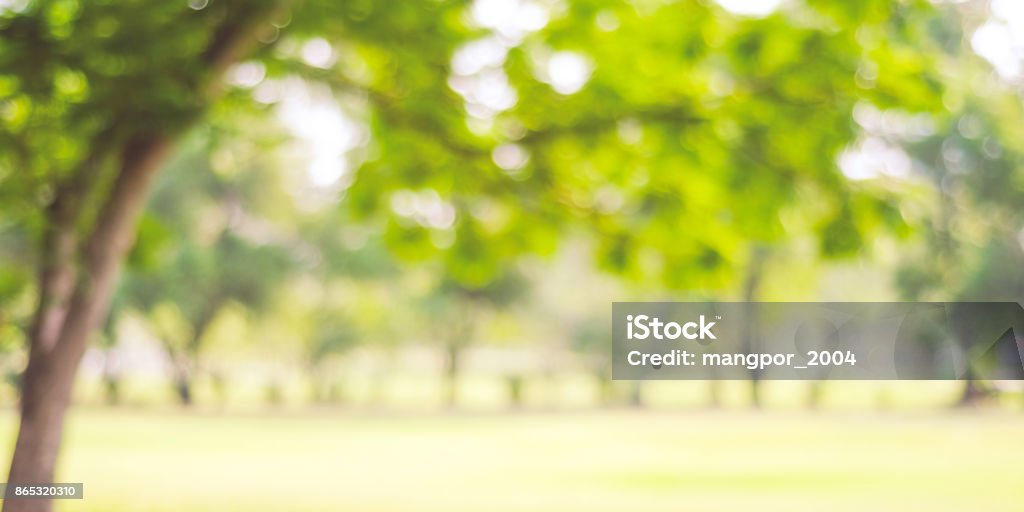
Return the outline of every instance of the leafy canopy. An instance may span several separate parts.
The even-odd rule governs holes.
[[[440,257],[451,277],[469,288],[499,280],[508,260],[522,254],[551,252],[562,238],[578,229],[595,234],[602,266],[636,280],[654,280],[679,289],[728,285],[752,243],[771,243],[802,231],[817,233],[825,256],[855,252],[872,230],[903,223],[886,190],[848,182],[837,169],[836,156],[857,134],[850,113],[861,102],[913,111],[938,111],[943,87],[936,73],[938,49],[932,30],[937,9],[924,0],[796,3],[764,18],[737,18],[711,2],[676,2],[574,0],[542,7],[545,22],[515,30],[474,21],[472,3],[460,1],[247,2],[236,0],[185,2],[38,0],[0,14],[0,210],[30,236],[46,222],[39,214],[60,187],[79,188],[85,197],[100,196],[120,143],[143,132],[179,133],[212,116],[271,115],[276,99],[254,99],[262,83],[296,78],[328,86],[339,106],[369,127],[370,141],[353,157],[354,175],[340,205],[352,214],[386,226],[390,248],[406,257]],[[243,69],[249,76],[230,83],[226,97],[214,102],[208,90],[218,84],[217,69],[206,60],[224,32],[250,23],[267,25]],[[497,51],[469,66],[452,63],[474,43]],[[303,50],[310,42],[329,44],[331,59],[309,59]],[[780,214],[789,211],[795,222],[783,224]]]

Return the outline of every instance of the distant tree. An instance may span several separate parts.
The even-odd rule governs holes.
[[[469,287],[451,279],[446,274],[421,302],[418,309],[424,314],[423,323],[428,326],[429,333],[442,347],[445,358],[445,405],[451,409],[458,405],[458,383],[463,367],[463,355],[465,350],[474,343],[481,321],[488,312],[498,308],[504,308],[523,298],[527,291],[527,281],[520,275],[510,269],[481,287]],[[521,396],[521,391],[515,387],[522,384],[509,380],[510,394],[514,401]]]
[[[263,313],[274,304],[275,291],[297,268],[302,245],[290,232],[281,230],[265,219],[267,212],[290,213],[283,192],[271,193],[278,180],[278,169],[267,155],[277,140],[273,127],[249,135],[249,144],[240,144],[232,130],[240,120],[217,120],[204,129],[205,139],[188,141],[169,166],[171,171],[157,182],[149,209],[140,222],[137,241],[128,257],[128,267],[115,298],[116,310],[138,310],[149,322],[166,351],[171,365],[175,393],[181,403],[188,406],[194,400],[193,379],[200,370],[200,356],[207,342],[207,332],[219,314],[229,305],[241,305],[249,312]],[[232,168],[216,170],[214,154],[229,151],[234,162]]]
[[[607,327],[608,319],[603,317],[597,317],[576,321],[571,328],[571,348],[577,354],[587,370],[592,374],[599,390],[598,398],[601,403],[610,403],[615,400],[615,391],[611,377],[611,355],[612,339]],[[639,401],[640,393],[633,393],[637,400],[633,405],[641,405]]]
[[[317,403],[333,403],[338,401],[341,394],[336,376],[331,373],[328,364],[332,357],[342,356],[356,345],[360,338],[354,329],[354,322],[341,312],[323,309],[315,312],[312,319],[312,333],[306,341],[305,356],[305,365],[310,379],[312,400]]]
[[[257,312],[266,309],[274,300],[274,291],[288,271],[289,255],[279,247],[254,244],[225,229],[211,245],[201,248],[188,240],[175,246],[170,257],[150,272],[134,272],[129,274],[125,288],[128,301],[148,316],[168,354],[172,366],[176,393],[183,406],[193,402],[193,379],[199,368],[199,358],[206,341],[206,334],[219,313],[230,304],[238,304]],[[168,320],[166,314],[172,314],[177,318]]]
[[[1020,121],[1024,116],[1019,85],[997,76],[991,65],[977,55],[966,40],[954,39],[949,51],[957,57],[958,71],[946,99],[950,110],[932,118],[929,131],[916,133],[874,125],[865,130],[871,136],[905,152],[913,164],[915,177],[923,178],[924,190],[915,193],[911,211],[924,220],[912,246],[906,253],[896,281],[905,298],[913,300],[966,301],[1020,301],[1024,298],[1024,246],[1022,242],[1024,193],[1022,167],[1024,160],[1024,130]],[[962,18],[953,17],[943,20],[947,31],[971,33],[987,13],[987,3],[967,3],[960,7],[969,13]],[[957,405],[969,405],[989,397],[993,390],[984,382],[968,377]],[[887,112],[891,118],[904,121],[894,126],[906,125],[906,117],[897,112]]]

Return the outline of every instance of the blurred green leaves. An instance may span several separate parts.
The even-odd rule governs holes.
[[[284,267],[259,244],[235,233],[240,210],[273,219],[282,240],[301,240],[334,256],[347,250],[333,224],[380,230],[391,252],[409,260],[436,260],[449,278],[470,289],[487,289],[523,254],[552,254],[563,240],[580,236],[592,240],[600,266],[628,279],[680,289],[719,290],[733,287],[751,246],[778,244],[806,235],[818,239],[822,258],[855,255],[879,232],[909,232],[893,188],[849,181],[836,163],[837,156],[861,136],[852,114],[857,104],[937,115],[943,107],[950,13],[925,1],[796,2],[761,18],[737,17],[710,1],[641,2],[582,0],[540,6],[540,18],[513,30],[475,20],[472,1],[393,2],[309,0],[272,11],[270,28],[251,55],[228,72],[226,97],[211,105],[203,92],[207,72],[198,67],[223,21],[270,6],[226,0],[197,4],[135,0],[84,2],[33,1],[23,10],[0,14],[0,173],[2,212],[26,226],[38,226],[37,212],[67,175],[89,162],[100,174],[116,160],[115,143],[140,132],[191,130],[142,223],[131,263],[141,273],[173,269],[255,304],[263,294],[245,276],[271,277]],[[287,136],[270,130],[283,94],[297,94],[289,80],[325,87],[335,106],[367,129],[370,138],[352,152],[333,218],[301,216],[286,204],[304,201],[280,192],[287,184],[260,169],[260,159],[287,144]],[[389,272],[383,256],[338,265],[359,272]],[[262,162],[265,167],[297,165],[274,157]]]

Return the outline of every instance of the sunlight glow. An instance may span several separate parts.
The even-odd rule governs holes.
[[[335,55],[332,47],[327,41],[321,38],[314,38],[302,46],[302,58],[305,63],[311,66],[323,69],[330,67],[335,62]]]
[[[491,29],[507,39],[513,40],[517,43],[527,34],[542,28],[548,23],[548,13],[542,6],[534,2],[519,0],[477,0],[472,4],[471,15],[475,23],[482,27]]]
[[[989,61],[1002,78],[1009,80],[1020,78],[1024,72],[1024,3],[1017,0],[993,0],[990,7],[992,16],[974,32],[971,38],[971,45],[975,53]]]
[[[401,190],[394,193],[391,197],[391,208],[397,215],[411,219],[415,221],[422,226],[437,229],[448,229],[452,227],[456,217],[456,213],[452,204],[442,199],[436,191],[428,188],[419,191]]]
[[[562,51],[554,54],[547,61],[546,70],[547,80],[556,91],[564,95],[570,95],[580,90],[588,81],[593,70],[593,65],[583,56],[574,52]]]
[[[762,17],[770,14],[776,10],[782,4],[783,0],[717,0],[720,5],[731,13],[746,16]]]
[[[347,152],[366,143],[368,137],[364,128],[344,115],[338,104],[334,101],[329,94],[310,91],[308,86],[291,83],[289,93],[285,95],[279,109],[279,115],[285,125],[309,150],[307,173],[310,181],[314,186],[325,187],[337,184],[344,177],[348,176],[348,163],[345,156]]]

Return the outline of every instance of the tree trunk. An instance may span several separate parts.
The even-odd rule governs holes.
[[[309,380],[309,398],[312,404],[317,405],[321,404],[325,402],[322,381],[319,369],[315,363],[312,363],[308,369],[307,373]]]
[[[64,419],[77,369],[86,347],[88,336],[103,320],[123,258],[134,240],[136,223],[152,180],[169,147],[169,141],[161,137],[148,137],[127,145],[120,173],[97,222],[97,227],[84,248],[84,272],[75,280],[76,260],[61,254],[53,267],[44,269],[40,276],[40,288],[43,292],[30,340],[30,357],[23,379],[20,426],[8,482],[43,483],[52,482]],[[31,512],[52,510],[49,500],[5,500],[3,512]],[[59,224],[53,235],[57,238],[70,237]],[[66,307],[61,299],[70,293],[71,297]],[[54,275],[59,286],[54,286]]]
[[[202,338],[215,315],[215,310],[211,308],[210,312],[206,313],[193,328],[192,336],[182,349],[176,349],[173,343],[169,341],[165,341],[164,345],[174,367],[174,389],[180,405],[190,407],[194,403],[192,390],[194,378],[199,372],[199,352],[202,346]]]
[[[209,372],[212,388],[217,400],[217,405],[222,409],[226,407],[228,403],[228,387],[227,378],[223,371],[219,369],[215,369]]]
[[[632,381],[627,401],[628,406],[634,408],[640,408],[644,407],[642,381]]]
[[[283,385],[278,378],[274,377],[266,384],[265,395],[266,403],[272,407],[277,407],[282,405],[285,399]]]
[[[36,358],[30,361],[23,378],[21,422],[8,481],[14,483],[48,482],[52,481],[56,459],[62,433],[63,422],[74,375],[73,368],[77,363],[73,355],[68,351],[59,358]],[[31,500],[5,500],[4,511],[50,510],[48,507],[36,506],[38,502]],[[65,370],[72,365],[72,371]]]
[[[707,386],[708,396],[708,408],[713,409],[719,409],[722,405],[722,398],[721,381],[715,378],[707,381],[708,387]],[[714,374],[712,374],[713,378]]]
[[[759,351],[755,345],[756,331],[758,320],[756,316],[757,307],[754,303],[757,299],[763,272],[763,268],[767,253],[767,249],[756,245],[752,251],[746,279],[743,290],[744,312],[742,331],[743,345],[746,353],[755,353]],[[760,408],[761,404],[760,382],[761,378],[761,370],[750,370],[751,382],[751,403],[754,408]]]
[[[180,405],[186,407],[190,407],[193,403],[192,385],[190,376],[187,370],[180,370],[176,372],[175,378],[174,389]]]
[[[989,392],[977,379],[970,379],[965,381],[964,388],[956,404],[956,407],[969,407],[978,405],[989,397]]]
[[[506,377],[506,381],[509,397],[509,404],[512,409],[519,409],[523,406],[524,398],[524,379],[522,375],[510,375]]]
[[[332,404],[338,402],[338,390],[336,385],[331,379],[331,372],[326,369],[321,362],[316,363],[311,363],[307,372],[309,378],[310,390],[310,399],[312,403],[317,405]]]
[[[807,408],[811,410],[816,410],[820,407],[823,398],[824,390],[823,381],[819,380],[808,382]]]
[[[102,377],[104,392],[104,398],[107,405],[119,405],[121,397],[121,380],[120,365],[116,358],[114,350],[111,346],[104,352],[104,363]]]
[[[449,409],[453,409],[457,407],[458,399],[458,379],[460,368],[460,364],[461,348],[458,342],[449,344],[446,348],[447,356],[444,405]]]
[[[107,405],[115,406],[120,404],[121,400],[121,392],[120,377],[112,375],[107,375],[103,377],[104,399]]]
[[[614,382],[609,378],[607,369],[603,367],[601,369],[594,371],[594,377],[598,387],[598,406],[603,407],[613,403],[615,398],[615,391]]]

